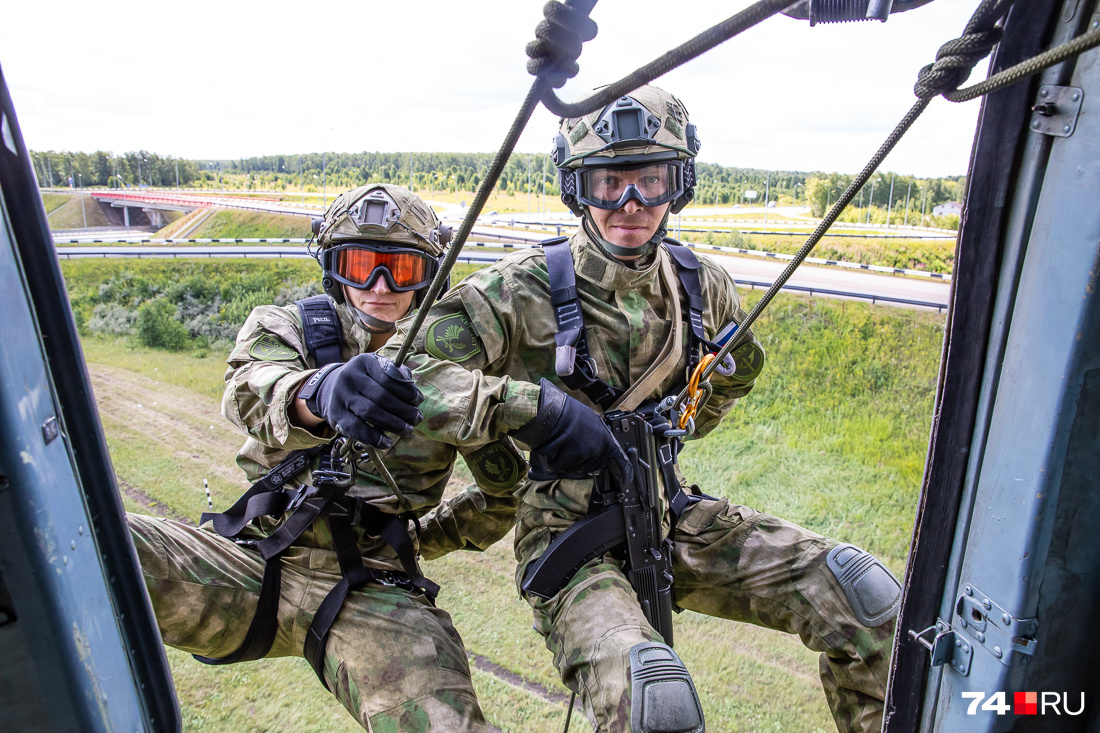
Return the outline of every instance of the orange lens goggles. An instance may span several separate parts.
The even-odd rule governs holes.
[[[377,249],[355,244],[338,246],[332,253],[335,257],[333,273],[339,281],[359,289],[367,289],[373,286],[378,277],[384,276],[391,290],[398,292],[417,289],[427,284],[433,276],[435,260],[426,254],[414,249]]]

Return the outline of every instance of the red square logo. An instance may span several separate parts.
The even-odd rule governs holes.
[[[1014,713],[1017,715],[1034,715],[1038,714],[1037,705],[1038,697],[1037,692],[1014,692]]]

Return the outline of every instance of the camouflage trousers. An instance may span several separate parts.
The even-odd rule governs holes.
[[[799,635],[806,647],[821,652],[819,670],[827,702],[840,732],[880,732],[894,622],[868,629],[855,617],[837,580],[826,565],[826,555],[837,543],[783,520],[729,502],[704,499],[686,509],[672,532],[676,603],[683,608],[716,617],[750,623]],[[536,628],[545,638],[564,685],[579,693],[590,721],[600,733],[630,732],[631,706],[629,650],[637,643],[662,640],[647,622],[617,561],[604,558],[586,564],[564,589],[548,601],[531,596]],[[544,510],[521,502],[517,519],[518,578],[549,543],[548,524],[560,524],[560,513],[551,520]]]
[[[329,688],[366,730],[376,733],[410,733],[488,730],[474,692],[463,644],[447,613],[437,608],[422,595],[391,586],[369,584],[349,594],[329,634],[323,675]],[[234,651],[244,638],[257,605],[264,564],[257,552],[239,546],[213,532],[168,520],[129,514],[130,530],[163,640],[168,645],[202,656],[219,657]],[[319,548],[291,547],[284,556],[277,636],[268,657],[301,656],[306,633],[320,602],[341,578],[334,551]]]

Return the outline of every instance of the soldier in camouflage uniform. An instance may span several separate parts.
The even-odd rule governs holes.
[[[425,397],[418,434],[457,445],[478,445],[510,434],[531,449],[532,481],[521,489],[516,528],[517,582],[557,536],[587,515],[593,487],[592,473],[604,466],[622,467],[623,454],[598,415],[602,409],[583,391],[563,393],[570,343],[561,341],[544,250],[534,249],[510,255],[471,276],[432,307],[407,363]],[[691,200],[698,138],[680,100],[654,87],[643,87],[585,118],[563,120],[552,154],[561,174],[563,199],[583,222],[569,243],[588,353],[600,378],[622,392],[614,408],[628,410],[677,392],[686,382],[691,328],[687,298],[665,239],[667,217]],[[704,496],[676,469],[677,490],[694,495],[675,523],[665,514],[665,531],[671,535],[675,603],[681,608],[798,634],[809,648],[820,651],[821,684],[840,731],[878,731],[881,724],[890,646],[900,587],[883,565],[865,552],[728,500]],[[544,636],[564,684],[581,695],[587,715],[598,731],[621,731],[634,730],[701,730],[703,714],[683,666],[673,676],[683,684],[666,686],[664,706],[632,689],[632,649],[655,649],[662,640],[643,614],[619,561],[609,554],[586,563],[549,601],[530,596],[537,631]],[[756,338],[734,352],[738,362],[712,375],[713,395],[695,419],[693,439],[705,436],[751,388],[764,363]],[[728,323],[744,319],[734,282],[723,268],[701,257],[702,329],[711,342]],[[383,354],[409,335],[400,331]],[[682,663],[670,651],[665,657],[673,667]]]
[[[408,574],[391,544],[379,537],[381,520],[403,511],[420,518],[421,531],[401,530],[430,558],[460,548],[483,549],[508,532],[514,521],[515,500],[510,491],[527,469],[521,455],[507,442],[464,453],[480,483],[439,506],[455,457],[455,447],[411,435],[394,442],[382,432],[402,433],[418,419],[416,391],[401,373],[393,377],[372,353],[392,335],[395,321],[412,311],[435,271],[446,241],[445,229],[425,201],[397,186],[373,185],[340,195],[328,210],[318,239],[326,289],[340,322],[339,364],[320,370],[307,348],[302,312],[294,306],[258,306],[243,325],[228,363],[222,413],[249,437],[237,457],[249,480],[254,482],[294,451],[325,445],[335,437],[334,425],[355,438],[389,449],[384,461],[404,494],[401,502],[376,473],[361,470],[340,505],[354,514],[354,536],[365,567],[376,572],[372,580],[348,593],[323,645],[322,681],[367,731],[487,731],[472,685],[464,647],[448,616]],[[249,521],[233,541],[217,534],[209,521],[197,528],[162,519],[130,514],[130,526],[164,642],[216,663],[242,647],[258,605],[265,565],[255,545],[285,526],[290,511]],[[328,522],[317,520],[282,554],[277,633],[267,657],[301,655],[312,623],[324,599],[341,581],[341,569]],[[285,491],[312,482],[309,468],[286,478]],[[321,382],[308,403],[302,387]]]

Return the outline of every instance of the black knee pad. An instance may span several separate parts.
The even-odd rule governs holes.
[[[873,555],[850,544],[841,544],[833,549],[827,556],[826,564],[841,585],[851,609],[860,622],[869,627],[877,627],[894,618],[898,613],[901,597],[901,585],[889,570]]]
[[[644,642],[636,645],[630,650],[631,679],[631,730],[635,733],[703,733],[705,727],[702,710],[691,677],[680,659],[669,646],[658,642]]]

